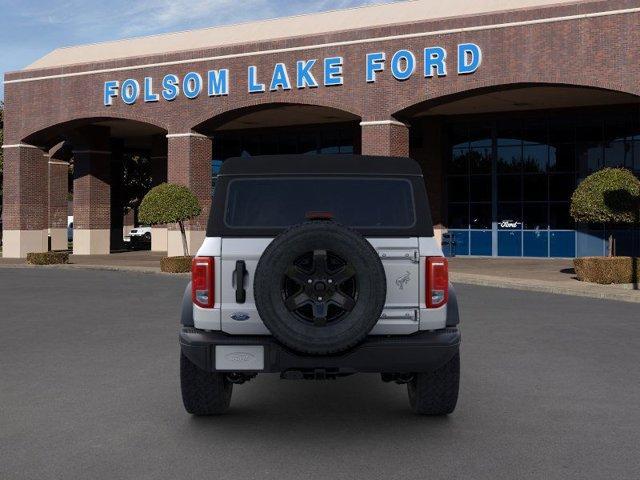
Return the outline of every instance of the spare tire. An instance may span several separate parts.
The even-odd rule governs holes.
[[[301,353],[322,355],[340,352],[354,346],[365,338],[380,318],[386,298],[386,278],[383,266],[376,251],[362,235],[346,227],[331,221],[314,221],[291,227],[277,237],[265,250],[258,263],[254,280],[254,294],[256,306],[262,320],[273,336],[286,346]]]

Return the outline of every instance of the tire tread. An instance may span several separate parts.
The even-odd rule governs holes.
[[[454,411],[457,403],[459,389],[460,367],[460,357],[458,352],[444,365],[433,372],[423,373],[416,373],[413,380],[407,385],[410,404],[415,413],[423,415],[448,415]]]
[[[225,375],[221,373],[209,372],[202,370],[195,365],[181,352],[180,361],[180,370],[181,388],[183,403],[185,408],[188,413],[199,416],[210,415],[218,415],[224,413],[229,407],[233,388],[233,384],[226,379]]]

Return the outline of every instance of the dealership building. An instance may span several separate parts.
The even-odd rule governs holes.
[[[202,241],[217,168],[228,157],[291,153],[355,153],[367,155],[410,156],[422,165],[438,236],[449,232],[456,242],[456,255],[527,257],[567,257],[604,254],[607,232],[602,225],[575,225],[569,214],[569,198],[580,179],[605,166],[626,167],[640,174],[640,4],[636,1],[514,0],[416,0],[82,46],[57,49],[21,71],[5,74],[5,115],[2,255],[21,258],[32,252],[66,248],[68,169],[73,164],[74,254],[107,254],[122,237],[122,205],[118,205],[124,154],[139,153],[152,161],[152,183],[170,182],[188,186],[198,196],[205,213],[188,224],[187,233],[192,249]],[[153,229],[153,249],[180,255],[179,231],[172,226]],[[637,231],[615,226],[619,254],[631,251],[638,242]]]

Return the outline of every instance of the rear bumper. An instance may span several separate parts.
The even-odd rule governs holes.
[[[182,352],[198,367],[207,371],[266,372],[321,372],[329,374],[343,374],[360,372],[379,373],[403,373],[426,372],[439,368],[452,358],[458,350],[461,339],[460,331],[456,328],[450,328],[429,332],[420,332],[412,335],[400,336],[370,336],[358,346],[338,355],[316,356],[299,354],[283,346],[270,336],[252,336],[230,335],[219,332],[208,332],[189,327],[181,327],[180,342]],[[224,363],[223,368],[217,368],[217,359],[220,364]],[[230,367],[229,358],[233,362],[234,368]],[[221,357],[221,352],[225,352],[226,358]],[[263,359],[255,357],[259,355],[264,355]],[[260,367],[255,367],[257,359]]]

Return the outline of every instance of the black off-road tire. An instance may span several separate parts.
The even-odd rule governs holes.
[[[460,357],[458,352],[447,363],[433,372],[425,373],[416,373],[412,381],[407,384],[410,406],[415,413],[423,415],[448,415],[454,411],[457,403],[459,389],[460,367]]]
[[[225,374],[209,372],[202,370],[195,365],[181,352],[180,361],[180,367],[181,387],[183,403],[187,412],[196,416],[217,415],[225,413],[230,404],[233,388],[233,384],[228,381]]]
[[[257,266],[254,281],[254,294],[256,306],[262,320],[273,336],[286,346],[300,353],[322,355],[342,352],[358,344],[367,336],[380,318],[386,298],[386,278],[384,268],[377,252],[369,242],[359,233],[332,221],[311,221],[290,228],[278,236],[265,250]],[[307,324],[286,307],[282,286],[286,270],[303,254],[317,251],[331,252],[347,262],[354,271],[357,284],[357,294],[350,310],[337,321],[319,326]]]

